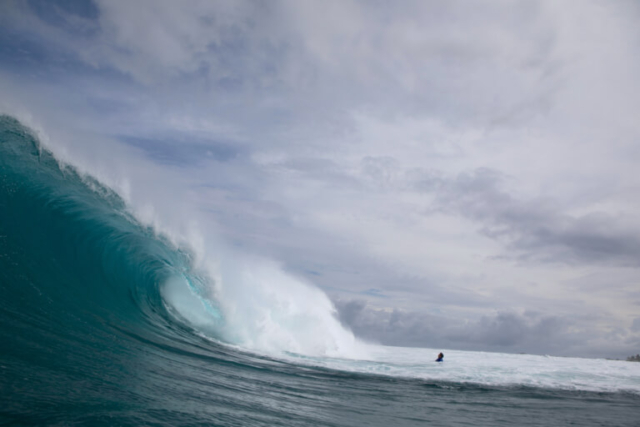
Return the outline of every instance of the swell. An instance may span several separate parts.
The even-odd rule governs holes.
[[[193,338],[188,333],[176,334],[178,327],[164,305],[160,291],[162,284],[175,278],[190,278],[190,256],[135,220],[117,194],[90,177],[81,175],[76,169],[58,161],[27,128],[11,117],[0,116],[0,289],[2,293],[0,304],[0,338],[6,347],[3,356],[5,362],[23,364],[26,368],[41,366],[65,375],[75,372],[97,373],[145,341],[169,346]]]

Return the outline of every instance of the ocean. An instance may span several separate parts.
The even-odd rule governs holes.
[[[0,116],[0,425],[95,426],[517,426],[640,426],[640,363],[610,360],[387,347],[362,343],[337,321],[328,298],[320,291],[279,273],[269,264],[239,262],[215,274],[200,265],[197,253],[139,220],[121,196],[90,175],[56,159],[55,155],[40,143],[34,133],[11,117]],[[433,362],[439,351],[445,354],[444,363]],[[259,280],[269,274],[270,282]]]

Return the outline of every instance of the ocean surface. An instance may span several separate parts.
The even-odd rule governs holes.
[[[268,264],[239,263],[217,273],[203,267],[196,252],[139,221],[120,196],[90,176],[60,162],[38,140],[35,134],[12,118],[0,115],[0,425],[95,426],[399,426],[429,425],[448,426],[640,426],[640,363],[619,361],[455,351],[444,349],[392,348],[361,343],[337,322],[325,294],[277,272]],[[439,350],[445,352],[445,363],[433,362]]]

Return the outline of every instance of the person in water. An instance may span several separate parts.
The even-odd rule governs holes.
[[[439,352],[438,359],[437,357],[436,362],[443,362],[443,358],[444,356],[442,352],[440,354]]]

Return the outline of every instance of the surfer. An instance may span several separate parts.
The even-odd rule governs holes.
[[[436,360],[436,362],[443,362],[444,353],[440,352]]]

